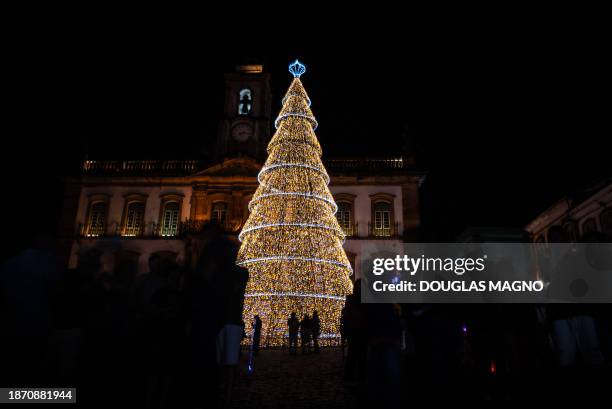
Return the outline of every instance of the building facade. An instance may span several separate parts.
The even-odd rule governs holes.
[[[534,242],[543,244],[551,242],[573,242],[577,241],[586,234],[593,232],[600,232],[612,238],[612,180],[605,180],[588,188],[559,200],[529,223],[525,228],[530,234]]]
[[[80,254],[94,247],[103,253],[103,269],[110,272],[120,268],[139,273],[147,272],[150,254],[157,253],[176,259],[178,263],[193,262],[190,241],[204,224],[213,219],[237,234],[248,217],[248,204],[258,185],[257,175],[265,160],[266,148],[271,136],[271,104],[269,76],[261,66],[239,66],[235,72],[225,76],[225,97],[224,116],[219,125],[214,160],[208,163],[198,160],[125,160],[109,161],[85,160],[80,177],[66,179],[64,210],[60,228],[65,258],[69,267],[77,267]],[[384,158],[327,159],[323,159],[331,179],[330,189],[338,205],[337,219],[348,236],[344,247],[354,268],[356,278],[360,276],[360,251],[364,244],[380,240],[391,240],[398,243],[414,240],[420,223],[419,188],[425,174],[416,169],[414,158],[404,156]]]

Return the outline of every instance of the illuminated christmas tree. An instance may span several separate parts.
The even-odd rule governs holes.
[[[300,79],[306,67],[297,60],[288,67],[294,78],[282,102],[282,109],[275,123],[276,131],[267,148],[268,158],[258,177],[259,185],[249,205],[250,215],[239,236],[242,243],[237,262],[249,269],[249,279],[246,290],[244,320],[249,339],[252,331],[251,324],[256,313],[263,320],[262,344],[281,345],[287,335],[287,320],[292,312],[296,312],[299,318],[316,310],[321,320],[321,338],[338,339],[341,310],[346,296],[353,290],[349,276],[353,272],[342,246],[345,236],[334,215],[337,207],[328,188],[329,177],[321,161],[322,152],[314,131],[318,125],[310,108],[310,101]]]

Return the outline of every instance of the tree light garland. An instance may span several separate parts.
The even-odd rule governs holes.
[[[321,337],[335,342],[339,341],[340,316],[346,295],[352,293],[351,266],[342,247],[345,236],[334,215],[338,208],[328,187],[329,177],[321,160],[322,150],[314,132],[317,123],[310,109],[310,100],[299,78],[305,71],[305,66],[296,60],[288,70],[295,76],[282,102],[283,106],[275,124],[277,129],[267,148],[269,156],[258,176],[259,186],[249,204],[250,215],[239,236],[242,243],[236,264],[245,266],[249,272],[243,316],[249,341],[253,330],[250,324],[256,314],[262,319],[262,344],[272,346],[284,345],[288,335],[287,320],[292,312],[296,312],[299,318],[317,311],[320,319]]]

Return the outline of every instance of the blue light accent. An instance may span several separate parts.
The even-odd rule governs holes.
[[[346,296],[335,296],[331,295],[306,293],[300,293],[292,292],[290,293],[257,293],[245,294],[245,297],[296,297],[309,298],[328,299],[333,300],[344,301]]]
[[[311,169],[318,172],[322,174],[326,181],[329,186],[330,180],[329,176],[325,172],[325,171],[319,168],[312,166],[304,164],[290,163],[281,163],[277,164],[266,166],[259,171],[257,178],[259,183],[262,184],[262,175],[266,172],[273,169],[281,167],[299,167]]]
[[[249,211],[252,211],[254,206],[261,198],[275,196],[295,196],[311,198],[324,201],[329,204],[332,208],[333,215],[335,215],[338,209],[336,203],[324,197],[317,195],[309,193],[299,192],[277,192],[275,193],[269,193],[263,194],[256,198],[254,198],[249,202],[248,207]]]
[[[280,121],[285,118],[291,116],[302,117],[310,121],[311,125],[312,125],[313,131],[317,129],[318,125],[317,121],[312,116],[308,116],[303,114],[295,113],[288,113],[278,117],[275,121],[274,126],[275,124],[275,129],[278,129]]]
[[[302,223],[277,223],[275,224],[270,224],[258,225],[242,230],[238,237],[241,243],[245,233],[252,231],[264,228],[273,227],[281,227],[285,226],[294,227],[305,227],[320,228],[329,230],[337,232],[341,236],[343,245],[345,241],[345,235],[343,231],[332,227],[320,224]]]
[[[306,69],[305,65],[301,63],[296,59],[294,62],[289,65],[289,71],[292,75],[293,73],[294,78],[298,78],[305,73]]]
[[[267,257],[262,257],[244,260],[244,261],[235,263],[238,265],[245,265],[251,263],[255,263],[263,261],[279,260],[280,261],[299,261],[325,263],[335,265],[339,267],[345,268],[351,273],[348,275],[352,275],[353,271],[350,264],[346,265],[334,260],[321,259],[315,258],[310,258],[298,256],[271,256]]]
[[[281,105],[284,105],[286,101],[289,97],[296,96],[298,96],[299,98],[300,95],[296,93],[290,93],[283,98],[281,102]],[[307,98],[307,105],[310,106],[311,106],[311,102],[309,98]]]

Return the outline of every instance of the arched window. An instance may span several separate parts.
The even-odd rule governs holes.
[[[238,113],[240,115],[247,115],[251,112],[252,106],[252,93],[250,89],[246,88],[240,90],[239,94]]]
[[[391,236],[391,204],[388,202],[383,202],[382,201],[374,203],[374,223],[373,236]]]
[[[582,235],[597,231],[597,226],[596,221],[594,218],[590,218],[583,222],[582,227]]]
[[[351,220],[352,220],[351,213],[352,215],[352,207],[351,203],[347,202],[337,202],[338,208],[336,213],[336,217],[340,226],[344,232],[348,236],[354,236],[353,228]]]
[[[106,226],[106,218],[107,202],[93,202],[90,206],[88,219],[87,226],[85,234],[88,237],[98,237],[104,235]]]
[[[165,202],[163,210],[161,225],[161,236],[169,237],[178,235],[179,211],[179,203],[175,201]]]
[[[612,209],[606,209],[601,213],[600,218],[601,229],[603,233],[610,235],[612,235]]]
[[[144,202],[138,201],[128,202],[126,209],[124,219],[124,226],[122,235],[130,237],[138,236],[142,235],[143,231],[144,223],[143,224],[145,206]]]
[[[212,213],[212,219],[216,221],[218,223],[222,225],[224,225],[226,221],[227,213],[227,204],[224,202],[217,202],[213,204]]]

